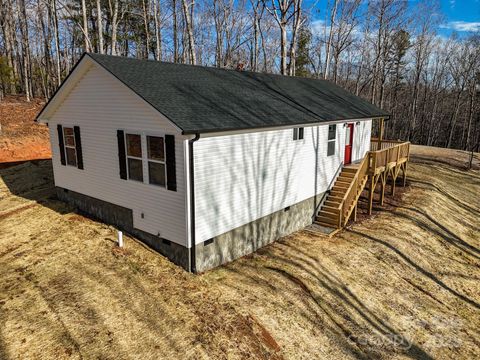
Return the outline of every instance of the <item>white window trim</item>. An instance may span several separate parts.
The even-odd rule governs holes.
[[[65,163],[66,165],[74,168],[78,168],[78,159],[76,145],[75,133],[74,129],[74,125],[62,125],[63,138],[65,158]],[[65,131],[66,128],[70,129],[71,128],[73,133],[73,137],[74,145],[67,145]],[[67,148],[74,149],[75,153],[75,164],[77,165],[72,165],[68,163],[68,161]]]
[[[338,135],[338,128],[337,124],[330,124],[329,126],[328,124],[327,137],[327,157],[330,157],[336,155],[336,143]],[[335,138],[331,139],[329,139],[329,130],[330,126],[335,126]],[[328,154],[328,146],[330,142],[333,142],[334,144],[334,151],[332,154]]]
[[[165,136],[168,134],[161,132],[140,132],[137,130],[133,130],[123,129],[124,134],[124,138],[127,173],[127,180],[132,181],[138,184],[142,183],[148,186],[152,186],[159,189],[167,190],[168,178],[167,178],[166,147]],[[148,156],[148,149],[147,136],[156,137],[162,137],[163,139],[165,160],[162,162],[161,160],[149,159]],[[149,161],[164,164],[165,170],[165,185],[151,184],[149,182],[149,172],[148,163]],[[127,134],[134,135],[140,135],[141,139],[142,158],[128,155]],[[143,181],[135,180],[130,178],[128,162],[128,158],[130,158],[142,161],[142,169]]]

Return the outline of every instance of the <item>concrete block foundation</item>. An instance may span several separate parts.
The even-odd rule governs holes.
[[[133,217],[132,210],[101,200],[63,188],[56,187],[57,197],[61,200],[66,202],[78,208],[80,211],[92,216],[106,223],[113,225],[137,238],[150,247],[168,258],[174,263],[189,271],[190,266],[189,261],[189,249],[183,246],[135,228],[133,226]]]
[[[311,198],[237,228],[208,240],[195,246],[195,263],[197,272],[203,272],[251,253],[262,247],[294,232],[304,228],[312,223],[316,206],[323,195],[321,194]],[[189,271],[190,267],[190,249],[178,244],[140,230],[133,227],[133,219],[132,210],[63,188],[56,187],[57,195],[59,199],[73,205],[83,212],[106,223],[113,225],[134,236],[178,265]]]
[[[203,243],[197,244],[195,249],[196,259],[196,268],[198,272],[202,272],[251,253],[264,246],[271,243],[280,238],[302,229],[313,223],[313,217],[318,201],[322,198],[321,194],[306,200],[237,228],[231,231],[218,236]]]

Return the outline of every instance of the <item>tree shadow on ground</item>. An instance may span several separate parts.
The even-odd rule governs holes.
[[[249,262],[245,262],[238,266],[226,267],[227,270],[238,274],[239,282],[235,284],[236,291],[242,291],[242,287],[248,287],[250,282],[271,288],[279,296],[268,299],[269,303],[281,307],[291,296],[298,295],[298,288],[305,294],[305,299],[301,299],[306,309],[302,310],[299,306],[293,311],[300,312],[305,320],[312,322],[315,327],[321,328],[323,333],[339,346],[341,350],[349,353],[359,358],[379,358],[383,352],[402,351],[407,357],[415,359],[431,359],[431,356],[417,345],[408,341],[405,337],[379,316],[369,309],[348,287],[343,281],[334,275],[313,256],[291,241],[280,241],[274,245],[261,250],[262,255],[267,255],[269,259],[265,266],[257,267]],[[385,338],[401,339],[401,346],[390,343],[376,347],[364,340],[369,336],[379,336]],[[272,275],[282,278],[297,288],[296,293],[292,294],[291,286],[283,287],[272,281]],[[315,319],[312,321],[312,313]]]
[[[59,213],[64,214],[72,211],[73,208],[58,200],[56,195],[53,174],[52,160],[41,160],[39,161],[29,161],[19,165],[0,170],[0,179],[5,184],[7,191],[14,195],[25,199],[30,200],[47,207]],[[0,194],[2,194],[2,198],[6,197],[1,190],[1,181],[0,184]],[[13,210],[19,212],[22,208]]]
[[[441,280],[437,278],[434,274],[423,268],[416,263],[401,251],[392,245],[385,241],[359,231],[348,229],[347,231],[370,240],[387,248],[395,253],[408,264],[414,268],[417,271],[459,299],[480,310],[480,304],[451,288],[447,285]],[[409,218],[417,223],[417,219],[411,219],[411,217],[405,216],[405,218]],[[426,230],[436,233],[427,227]],[[398,212],[394,214],[399,215]]]

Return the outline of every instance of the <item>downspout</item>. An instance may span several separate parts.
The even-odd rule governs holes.
[[[190,177],[189,175],[190,187],[190,225],[191,237],[190,260],[190,273],[196,273],[196,264],[195,241],[195,208],[194,185],[194,147],[193,149],[194,142],[200,139],[200,133],[196,133],[194,138],[188,141],[189,145],[189,169]]]

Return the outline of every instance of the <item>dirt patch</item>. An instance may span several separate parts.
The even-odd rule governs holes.
[[[471,359],[480,357],[480,232],[478,219],[480,215],[480,171],[465,172],[456,166],[430,160],[409,165],[408,187],[398,187],[394,198],[386,194],[386,207],[375,206],[374,216],[366,217],[331,238],[300,231],[243,258],[199,276],[188,274],[133,238],[124,235],[125,248],[117,248],[115,228],[79,215],[74,209],[55,199],[50,161],[24,164],[0,171],[0,210],[14,213],[0,220],[0,359],[49,358],[67,359],[98,358],[128,359],[133,356],[144,359],[172,358],[193,359],[278,359],[282,358],[403,359],[408,358]]]
[[[35,99],[30,102],[26,102],[23,98],[10,96],[3,99],[0,103],[0,163],[37,159],[47,159],[51,157],[48,129],[47,126],[34,122],[35,117],[44,105],[43,101]]]

